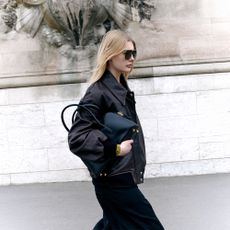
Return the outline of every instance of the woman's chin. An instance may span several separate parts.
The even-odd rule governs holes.
[[[124,72],[128,74],[129,73],[132,71],[133,67],[127,67]]]

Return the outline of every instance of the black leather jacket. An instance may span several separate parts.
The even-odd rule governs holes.
[[[144,138],[140,123],[136,113],[135,104],[134,93],[130,91],[125,78],[121,75],[121,85],[109,71],[106,71],[100,80],[91,85],[86,92],[80,103],[97,105],[100,109],[93,108],[92,111],[100,121],[106,112],[122,112],[125,116],[139,124],[139,134],[134,136],[134,141],[131,152],[125,156],[117,158],[113,165],[111,167],[107,176],[111,178],[114,176],[130,173],[135,184],[138,184],[143,182],[144,171],[146,163]],[[89,114],[85,111],[81,111],[80,114],[81,119],[77,116],[75,121],[69,132],[68,139],[70,150],[75,154],[79,156],[82,160],[90,162],[92,164],[101,158],[105,155],[113,157],[116,155],[115,146],[108,143],[107,138],[95,124]],[[92,178],[94,176],[90,171]]]

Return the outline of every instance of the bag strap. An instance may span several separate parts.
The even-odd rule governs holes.
[[[93,107],[94,108],[99,109],[99,107],[93,104],[72,104],[65,106],[61,113],[61,120],[64,127],[67,131],[68,133],[70,130],[67,126],[65,122],[64,115],[65,112],[68,108],[73,107],[77,107],[73,113],[72,118],[72,124],[73,124],[76,118],[76,115],[79,110],[79,108],[85,109],[93,118],[96,122],[99,125],[105,128],[106,128],[106,126],[100,122],[89,108],[89,107]]]

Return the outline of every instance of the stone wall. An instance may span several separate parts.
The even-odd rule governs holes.
[[[230,60],[230,33],[229,29],[230,23],[230,4],[228,0],[192,0],[188,1],[182,0],[149,0],[154,6],[151,11],[151,19],[139,21],[134,16],[126,28],[136,41],[138,52],[136,68],[140,68],[164,66],[171,66],[177,71],[172,65],[195,63],[204,63],[225,62]],[[90,44],[83,48],[79,46],[74,49],[68,44],[64,44],[59,47],[51,46],[44,37],[44,26],[47,30],[46,24],[37,31],[36,37],[32,37],[23,31],[17,31],[13,30],[7,33],[0,33],[0,88],[46,85],[51,84],[59,84],[79,82],[85,81],[93,67],[93,57],[96,52],[97,46]],[[114,0],[112,5],[106,6],[112,17],[115,21],[119,19],[125,21],[124,15],[130,14],[128,5],[119,4],[119,0]],[[152,73],[148,74],[142,72],[136,76],[152,76]],[[105,4],[106,0],[98,0],[97,2]],[[136,11],[132,7],[132,12]],[[68,4],[68,0],[64,1]],[[203,71],[201,66],[200,70]]]
[[[230,172],[230,108],[229,104],[230,96],[230,82],[229,73],[203,74],[145,78],[129,80],[130,87],[136,91],[137,108],[145,133],[147,153],[147,162],[146,177],[155,177],[189,175],[226,172]],[[89,180],[89,175],[81,161],[68,150],[67,141],[67,134],[62,126],[60,118],[60,112],[65,105],[79,100],[87,87],[87,83],[51,86],[4,89],[0,91],[0,118],[1,122],[0,141],[0,184],[4,185],[11,184],[84,180]]]
[[[230,119],[229,112],[230,82],[229,78],[230,68],[230,34],[229,30],[230,20],[230,4],[228,0],[151,0],[144,1],[152,4],[150,20],[144,19],[140,22],[137,9],[131,8],[133,19],[129,23],[127,29],[137,42],[138,52],[138,59],[133,73],[129,81],[136,94],[138,112],[142,122],[146,140],[147,154],[146,177],[155,177],[230,172]],[[0,18],[0,185],[27,183],[81,180],[90,180],[89,175],[81,161],[68,150],[67,141],[67,135],[61,123],[60,114],[63,107],[69,103],[78,101],[84,94],[93,64],[93,59],[97,46],[78,47],[74,48],[66,44],[58,48],[48,43],[43,39],[41,31],[37,28],[37,34],[33,38],[25,32],[3,27],[4,23]],[[118,2],[129,2],[114,0],[107,17],[121,25],[130,9],[127,5],[123,5]],[[5,11],[0,8],[0,16],[5,15]],[[2,0],[0,5],[8,1]],[[104,0],[97,0],[102,4]]]

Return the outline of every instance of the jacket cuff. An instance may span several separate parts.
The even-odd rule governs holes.
[[[109,156],[113,158],[117,157],[116,156],[116,151],[117,145],[112,143],[108,141],[107,140],[104,144],[104,151],[105,155]]]

